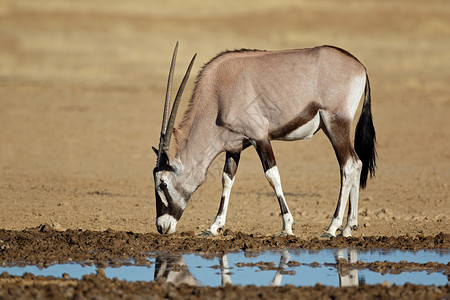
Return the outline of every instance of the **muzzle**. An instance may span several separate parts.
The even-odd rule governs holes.
[[[164,214],[156,219],[156,223],[157,231],[161,234],[173,234],[176,230],[177,221],[173,216],[166,214]]]

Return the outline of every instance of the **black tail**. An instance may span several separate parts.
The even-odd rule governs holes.
[[[376,156],[377,156],[375,147],[376,141],[376,135],[373,123],[371,109],[371,93],[369,79],[366,73],[365,99],[364,100],[361,115],[357,124],[355,134],[355,150],[359,158],[362,162],[362,168],[360,180],[360,184],[361,188],[365,188],[369,172],[371,177],[375,176],[376,162]]]

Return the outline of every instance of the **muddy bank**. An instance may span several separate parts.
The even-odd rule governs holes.
[[[434,236],[369,237],[335,238],[328,240],[323,240],[316,238],[309,240],[304,240],[298,237],[255,236],[238,232],[225,231],[223,236],[211,238],[205,238],[197,236],[190,232],[167,236],[149,233],[138,233],[108,230],[104,231],[76,230],[57,231],[45,225],[35,228],[27,229],[22,231],[0,230],[0,262],[4,264],[21,262],[23,263],[44,265],[58,262],[81,261],[97,264],[107,264],[112,265],[121,264],[131,259],[137,264],[145,264],[149,253],[169,251],[174,252],[206,252],[213,253],[240,250],[253,251],[287,248],[315,249],[330,248],[385,248],[410,250],[419,249],[450,249],[450,234],[441,233]]]
[[[326,264],[324,265],[332,266],[336,267],[340,273],[344,273],[350,270],[357,269],[366,269],[383,274],[383,275],[388,273],[395,274],[399,274],[403,272],[428,271],[426,272],[442,272],[450,279],[450,262],[446,264],[442,264],[434,262],[420,263],[409,262],[403,261],[397,263],[395,262],[384,261],[384,262],[379,261],[371,263],[363,262],[359,261],[355,263],[348,263],[344,260],[339,260],[337,264]]]
[[[84,276],[81,280],[59,279],[48,277],[36,277],[27,273],[23,277],[11,276],[5,273],[0,275],[0,298],[11,299],[26,299],[30,298],[39,299],[53,298],[58,299],[70,299],[74,298],[89,299],[96,299],[102,297],[109,298],[150,299],[161,299],[165,298],[176,299],[266,299],[282,298],[287,299],[371,299],[441,299],[450,295],[450,285],[442,286],[428,286],[407,284],[402,286],[372,285],[374,286],[365,285],[358,287],[335,288],[318,285],[311,287],[303,287],[285,286],[281,287],[229,286],[214,288],[204,287],[200,288],[185,285],[177,286],[160,281],[148,282],[129,282],[106,278],[104,273],[100,271],[95,275]]]
[[[324,265],[334,267],[341,273],[345,273],[350,270],[359,269],[366,269],[383,274],[391,273],[392,274],[398,274],[405,272],[425,271],[430,272],[442,272],[450,278],[450,263],[446,264],[438,263],[434,262],[420,263],[402,261],[397,263],[397,262],[382,261],[370,262],[371,263],[358,261],[355,263],[348,263],[345,259],[341,259],[336,263],[324,263]],[[273,262],[265,262],[261,261],[256,263],[244,263],[240,262],[235,265],[239,268],[246,267],[258,267],[260,271],[273,270],[280,270],[280,267],[275,265]],[[314,268],[319,266],[319,262],[307,263],[301,263],[297,261],[290,261],[286,264],[291,267],[296,266],[309,266]]]

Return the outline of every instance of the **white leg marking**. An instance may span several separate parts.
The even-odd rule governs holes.
[[[220,261],[221,265],[221,285],[224,286],[231,284],[232,284],[232,282],[229,270],[229,266],[226,253],[224,254],[221,259]]]
[[[280,262],[276,273],[271,283],[270,282],[270,286],[280,286],[281,284],[282,279],[284,271],[288,262],[289,262],[290,256],[289,252],[286,250],[284,250],[280,259]]]
[[[353,158],[350,158],[345,164],[342,171],[341,188],[338,204],[339,209],[336,217],[334,215],[330,225],[326,231],[329,235],[334,236],[336,235],[336,230],[342,226],[344,213],[349,197],[350,190],[354,182],[354,179],[359,172],[358,167],[359,164],[353,161]],[[352,234],[347,231],[346,233],[350,235]]]
[[[208,231],[213,235],[218,235],[218,231],[219,229],[223,229],[225,225],[227,212],[229,201],[231,190],[234,182],[234,178],[232,179],[229,177],[227,173],[223,173],[222,179],[223,189],[222,193],[222,197],[224,200],[222,212],[217,215],[213,224],[209,227]]]
[[[345,272],[343,272],[339,271],[339,275],[340,285],[341,287],[352,286],[357,286],[359,285],[358,280],[358,269],[352,269],[352,270]],[[348,262],[351,263],[356,263],[357,261],[357,253],[356,249],[348,249]],[[343,249],[339,249],[335,256],[335,259],[337,263],[341,259],[347,260],[344,255],[344,251]]]
[[[295,223],[288,207],[282,190],[281,181],[279,173],[277,166],[275,166],[266,171],[265,175],[270,184],[274,190],[280,202],[280,206],[285,207],[287,212],[282,215],[283,225],[281,235],[294,235],[292,229],[292,225]]]
[[[362,162],[358,159],[357,164],[356,176],[354,176],[353,183],[350,192],[349,199],[351,208],[347,217],[347,223],[343,231],[343,236],[346,237],[351,236],[352,229],[357,229],[358,223],[358,207],[359,191],[359,187],[360,175],[362,166]]]

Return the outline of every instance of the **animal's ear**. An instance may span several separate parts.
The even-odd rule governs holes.
[[[158,155],[158,150],[154,147],[152,145],[152,148],[156,155]]]

